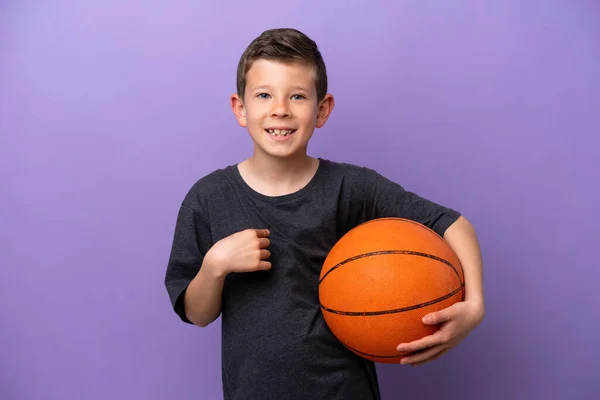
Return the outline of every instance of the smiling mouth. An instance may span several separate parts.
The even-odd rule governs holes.
[[[271,129],[266,129],[265,131],[271,135],[274,136],[288,136],[296,132],[296,130],[289,130]]]

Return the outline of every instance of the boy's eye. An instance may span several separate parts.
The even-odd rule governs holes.
[[[306,98],[305,96],[297,94],[298,95],[293,95],[292,98],[294,100],[301,100]]]
[[[270,96],[266,93],[259,93],[257,96],[258,98],[263,99],[268,99]]]

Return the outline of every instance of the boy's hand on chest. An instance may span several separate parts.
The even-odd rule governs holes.
[[[224,276],[231,272],[250,272],[262,270],[267,270],[271,268],[271,263],[267,260],[271,255],[268,249],[270,242],[269,238],[270,232],[266,229],[246,229],[226,237],[216,242],[210,249],[205,256],[203,264],[203,268],[209,268],[216,276]]]

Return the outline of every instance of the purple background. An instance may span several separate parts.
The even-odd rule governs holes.
[[[203,329],[181,324],[171,309],[162,283],[179,202],[193,182],[207,172],[244,159],[252,149],[247,133],[237,126],[227,102],[235,87],[235,66],[246,45],[266,28],[288,26],[299,28],[318,42],[326,61],[337,106],[326,127],[317,131],[310,148],[311,155],[372,167],[409,189],[463,212],[477,228],[485,258],[486,320],[459,347],[440,360],[419,368],[378,365],[384,399],[600,399],[599,367],[598,232],[600,121],[600,2],[594,1],[309,1],[290,4],[277,1],[30,1],[0,2],[0,399],[218,399],[221,395],[220,322]]]

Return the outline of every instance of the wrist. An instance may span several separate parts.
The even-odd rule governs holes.
[[[212,277],[216,279],[224,279],[229,272],[223,267],[224,264],[209,251],[205,256],[204,260],[202,264],[202,268]]]

